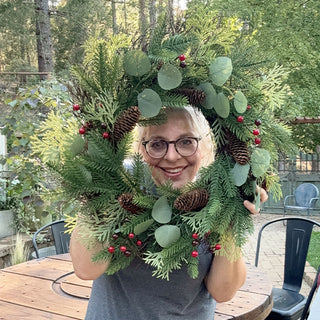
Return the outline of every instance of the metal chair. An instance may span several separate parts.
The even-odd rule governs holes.
[[[285,217],[273,220],[266,223],[260,229],[258,236],[255,261],[255,266],[258,266],[259,253],[263,230],[270,225],[282,221],[286,221],[285,259],[284,262],[284,278],[282,288],[273,288],[272,292],[273,296],[273,308],[270,314],[266,319],[269,320],[297,320],[301,317],[307,298],[300,293],[309,244],[312,231],[315,225],[320,227],[320,223],[303,217]],[[275,248],[270,249],[275,250]]]
[[[310,214],[310,210],[314,208],[316,203],[319,198],[319,191],[317,187],[313,184],[311,183],[304,183],[300,185],[295,189],[294,195],[287,195],[284,200],[284,217],[288,210],[297,211],[307,211],[307,215],[309,218]],[[294,200],[294,204],[292,204],[292,200]]]
[[[312,300],[316,291],[319,287],[320,283],[320,264],[314,281],[311,289],[308,296],[307,301],[304,308],[302,313],[301,320],[304,320],[309,319],[310,308]],[[316,317],[317,316],[317,312],[318,311],[312,310],[311,314],[315,312]],[[320,308],[320,306],[317,306],[318,309],[317,310]],[[320,292],[318,292],[318,296],[320,293]],[[320,319],[320,314],[319,317]],[[314,303],[316,303],[315,301]]]
[[[70,237],[70,233],[66,233],[67,228],[65,226],[65,220],[58,220],[47,224],[40,228],[34,233],[33,238],[33,245],[35,249],[35,253],[37,258],[46,256],[47,255],[68,253],[69,251]],[[40,254],[40,250],[36,242],[37,235],[42,231],[46,229],[51,228],[52,233],[54,241],[55,252],[53,253],[51,252],[45,255],[43,254]]]

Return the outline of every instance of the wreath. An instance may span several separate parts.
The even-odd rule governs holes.
[[[189,275],[193,278],[198,277],[198,245],[203,242],[207,243],[212,253],[224,255],[235,260],[240,251],[231,249],[233,242],[240,250],[253,230],[252,217],[243,205],[243,199],[251,199],[259,207],[260,194],[256,194],[257,185],[270,189],[275,196],[281,196],[277,173],[273,165],[279,151],[289,147],[290,133],[286,126],[274,118],[275,100],[285,94],[281,76],[281,67],[275,66],[269,73],[258,64],[250,61],[251,57],[237,52],[231,57],[219,56],[212,50],[206,49],[198,38],[187,34],[168,35],[165,31],[164,19],[155,29],[147,48],[141,50],[129,45],[120,37],[113,37],[109,41],[97,40],[87,50],[83,66],[73,66],[73,80],[69,87],[73,100],[73,113],[79,122],[79,132],[72,138],[64,155],[64,161],[51,166],[61,175],[64,190],[70,197],[78,200],[81,205],[82,223],[86,224],[90,237],[104,244],[104,248],[93,257],[94,261],[110,261],[106,274],[112,274],[126,267],[137,257],[154,267],[153,276],[169,279],[170,271],[180,268],[183,263],[187,263]],[[214,163],[200,170],[198,179],[179,190],[173,189],[170,183],[155,187],[148,168],[138,153],[132,156],[133,130],[137,125],[161,124],[166,120],[163,109],[167,107],[179,108],[189,104],[201,110],[210,125],[216,146]],[[130,156],[132,161],[130,166],[124,165]]]

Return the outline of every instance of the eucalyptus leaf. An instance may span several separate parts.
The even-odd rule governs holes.
[[[240,186],[244,184],[246,182],[250,168],[250,166],[248,163],[244,165],[239,165],[241,164],[236,163],[234,167],[230,172],[231,176],[233,181],[236,186]]]
[[[161,226],[155,230],[155,238],[157,242],[161,247],[166,248],[167,248],[174,243],[180,238],[181,234],[180,228],[178,226],[174,225],[165,225]]]
[[[134,234],[139,235],[145,231],[149,229],[148,228],[154,223],[154,220],[153,219],[149,219],[139,224],[134,227]]]
[[[222,86],[229,78],[232,72],[233,67],[232,66],[232,62],[230,58],[226,57],[218,57],[210,64],[209,69],[209,75],[214,84],[218,86]]]
[[[247,110],[247,99],[244,94],[240,91],[238,91],[235,93],[234,100],[234,105],[237,112],[242,114],[243,113]]]
[[[214,105],[213,105],[216,112],[219,116],[223,118],[227,118],[229,116],[230,110],[230,104],[228,98],[221,92],[217,94],[214,99]]]
[[[149,72],[151,68],[151,64],[147,54],[142,51],[138,50],[133,50],[125,53],[124,57],[123,62],[124,71],[129,75],[138,77],[143,75]]]
[[[208,82],[203,82],[196,88],[199,90],[203,91],[205,94],[205,99],[201,104],[204,108],[208,109],[212,109],[214,105],[214,104],[217,94],[213,86]]]
[[[152,214],[151,214],[154,220],[160,223],[164,224],[170,222],[172,215],[172,209],[168,202],[167,198],[164,196],[163,196],[159,198],[155,203],[152,210]]]
[[[162,102],[160,97],[154,90],[146,88],[138,96],[138,106],[142,116],[145,117],[152,117],[156,116],[159,112],[162,106]]]
[[[158,73],[158,82],[160,87],[165,90],[169,90],[173,89],[177,87],[181,84],[182,80],[182,75],[179,69],[175,66],[171,64],[167,63],[162,66]]]
[[[257,178],[263,175],[268,169],[270,164],[271,158],[269,151],[266,150],[261,148],[257,148],[253,150],[251,157],[251,166],[252,174]]]

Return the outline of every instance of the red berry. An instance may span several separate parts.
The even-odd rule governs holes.
[[[121,252],[124,252],[128,249],[124,246],[120,246],[120,248],[119,248]]]
[[[128,236],[131,240],[132,239],[135,237],[134,233],[129,233]]]
[[[242,123],[244,121],[244,117],[242,116],[238,116],[237,118],[237,122]]]
[[[261,143],[261,139],[258,137],[256,138],[255,139],[255,144],[260,144]]]
[[[192,236],[193,239],[198,239],[198,234],[197,233],[193,233]]]
[[[85,127],[82,126],[79,130],[79,132],[81,135],[85,134],[86,130]]]
[[[125,250],[124,253],[124,254],[126,257],[130,257],[131,256],[131,252],[129,250]]]
[[[254,129],[253,131],[253,135],[257,135],[255,136],[259,135],[260,131],[259,133],[259,129]]]
[[[74,104],[73,106],[73,110],[76,111],[80,110],[80,106],[78,104]]]
[[[103,135],[103,139],[108,139],[109,137],[109,133],[107,132],[103,132],[102,137]]]
[[[114,253],[115,249],[113,246],[110,246],[108,249],[109,254],[110,253]]]
[[[142,241],[141,240],[137,240],[136,242],[137,246],[141,246],[142,245]]]
[[[262,122],[260,121],[262,120],[259,119],[255,120],[255,124],[256,126],[260,126]]]
[[[215,250],[220,250],[221,248],[221,244],[216,244],[215,246]]]
[[[182,53],[179,57],[180,62],[181,61],[185,61],[185,55],[183,54]]]
[[[191,252],[191,256],[195,258],[196,257],[198,257],[198,251],[195,250]]]
[[[183,61],[180,62],[180,67],[183,68],[185,68],[186,67],[186,63]]]
[[[113,234],[113,236],[112,236],[114,240],[117,240],[119,236],[118,234]]]
[[[252,108],[251,105],[248,104],[247,106],[247,110],[250,110]]]
[[[106,129],[107,127],[106,123],[101,123],[100,125],[102,129]]]

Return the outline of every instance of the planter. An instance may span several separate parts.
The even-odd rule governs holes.
[[[15,233],[14,223],[13,216],[13,212],[10,210],[0,210],[0,238],[2,238],[16,234]]]

